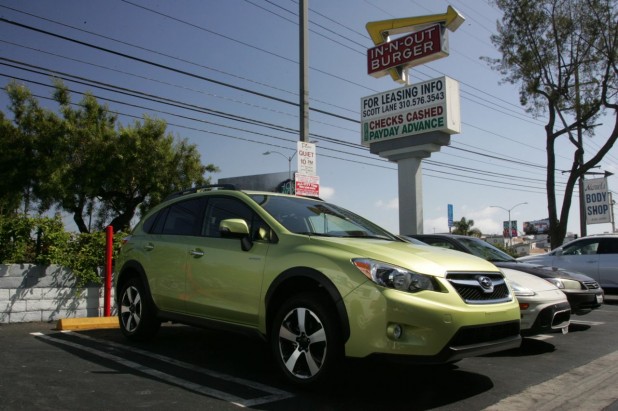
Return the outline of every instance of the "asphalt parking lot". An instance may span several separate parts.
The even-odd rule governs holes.
[[[282,380],[270,358],[267,345],[259,339],[176,325],[165,325],[155,341],[147,344],[128,343],[116,329],[72,332],[58,332],[52,323],[25,323],[0,326],[0,359],[2,366],[0,376],[0,410],[61,410],[170,409],[174,407],[225,410],[244,408],[271,410],[328,410],[423,409],[464,410],[555,409],[618,410],[618,338],[618,296],[608,296],[606,305],[588,315],[574,318],[568,334],[547,334],[525,339],[520,349],[464,360],[451,367],[416,366],[360,360],[346,362],[342,378],[333,386],[317,390],[302,390],[289,386]]]

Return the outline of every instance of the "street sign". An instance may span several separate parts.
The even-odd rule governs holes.
[[[316,151],[315,144],[303,141],[299,141],[297,144],[297,169],[299,174],[304,175],[313,176],[317,175]]]
[[[295,177],[295,194],[301,196],[308,196],[319,197],[319,176],[304,175],[296,172]]]
[[[509,231],[509,221],[503,221],[503,236],[507,238],[512,237],[517,237],[518,235],[517,224],[517,220],[512,220],[510,223],[510,234]]]
[[[586,216],[586,224],[609,223],[611,222],[611,208],[610,197],[606,178],[599,178],[595,179],[584,180],[584,193]]]
[[[453,206],[452,204],[448,204],[448,226],[449,228],[454,226],[453,221]]]

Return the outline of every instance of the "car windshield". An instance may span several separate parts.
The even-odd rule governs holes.
[[[472,254],[485,259],[492,262],[512,262],[516,261],[515,259],[504,252],[495,247],[488,243],[482,240],[470,238],[460,238],[459,240]]]
[[[343,208],[318,200],[301,197],[257,194],[249,196],[288,230],[294,233],[300,234],[337,237],[377,238],[395,241],[401,241],[394,235],[365,219]]]

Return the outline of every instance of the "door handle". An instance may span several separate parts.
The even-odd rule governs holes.
[[[195,257],[200,257],[205,255],[206,254],[202,251],[198,249],[192,249],[194,250],[190,250],[189,254]]]
[[[144,244],[144,249],[147,251],[152,251],[154,248],[154,244],[150,243],[149,243],[145,245]]]

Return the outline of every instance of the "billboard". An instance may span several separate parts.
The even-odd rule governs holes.
[[[545,234],[549,234],[549,219],[540,219],[542,220],[529,221],[523,223],[523,230],[526,235]]]
[[[440,131],[450,134],[460,133],[461,128],[459,98],[459,83],[450,78],[445,76],[438,78],[361,98],[361,142],[364,147],[376,142],[436,131]]]
[[[389,69],[395,67],[402,67],[402,70],[429,62],[448,55],[448,43],[444,25],[440,24],[435,24],[404,36],[381,44],[367,50],[367,69],[369,74],[375,77],[380,77],[386,75]]]

